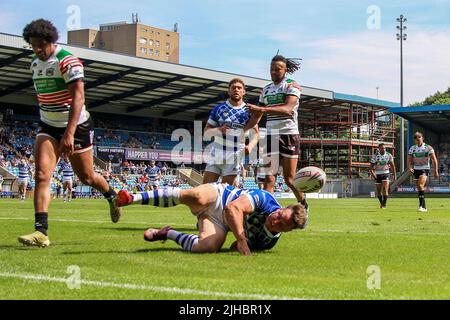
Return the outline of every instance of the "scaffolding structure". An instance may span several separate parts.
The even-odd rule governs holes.
[[[343,178],[341,177],[352,178],[369,177],[370,157],[375,153],[379,143],[384,143],[389,152],[395,157],[395,126],[394,115],[388,112],[388,108],[373,104],[366,104],[335,100],[307,98],[302,99],[299,117],[299,127],[301,138],[301,156],[300,163],[301,167],[315,165],[323,168],[330,177]]]

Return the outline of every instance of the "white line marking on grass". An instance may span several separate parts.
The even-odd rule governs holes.
[[[211,297],[247,299],[256,300],[306,300],[303,298],[257,294],[237,293],[233,293],[201,290],[184,288],[168,287],[152,286],[121,283],[85,280],[80,280],[81,285],[108,288],[114,288],[141,291],[150,291],[167,293],[172,294],[191,295],[195,295]],[[12,278],[42,282],[67,283],[68,279],[64,278],[41,275],[6,273],[0,273],[0,277],[7,278]]]

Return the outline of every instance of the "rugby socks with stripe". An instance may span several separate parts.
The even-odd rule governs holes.
[[[198,244],[199,238],[197,235],[193,235],[181,233],[174,230],[170,230],[167,234],[167,238],[174,241],[180,245],[185,251],[192,252],[197,244]]]
[[[383,202],[383,196],[378,196],[378,198],[381,206],[382,205],[383,205],[384,200]]]
[[[103,193],[104,197],[109,201],[111,201],[117,194],[113,188],[111,186],[108,191],[105,193]]]
[[[35,213],[35,230],[40,232],[47,236],[48,224],[48,213],[46,212],[42,212],[38,213]]]
[[[419,202],[419,206],[425,209],[426,208],[425,197],[425,191],[420,191],[418,192]]]
[[[160,189],[147,192],[140,193],[133,196],[133,203],[136,204],[149,205],[157,207],[172,207],[176,206],[181,203],[179,202],[180,194],[180,189],[176,188],[168,188],[164,189]]]

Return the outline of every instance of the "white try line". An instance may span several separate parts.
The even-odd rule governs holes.
[[[121,283],[85,280],[81,279],[79,284],[82,285],[105,288],[112,288],[133,290],[140,291],[150,291],[163,293],[187,295],[193,295],[210,297],[227,298],[247,299],[254,300],[306,300],[303,298],[259,294],[243,293],[234,293],[215,291],[200,290],[194,289],[170,287],[152,286]],[[5,278],[13,278],[17,279],[41,282],[67,283],[71,280],[69,279],[58,277],[53,277],[42,275],[7,273],[0,273],[0,277]]]

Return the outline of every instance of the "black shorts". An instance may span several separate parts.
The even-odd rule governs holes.
[[[414,169],[414,180],[420,180],[418,179],[422,176],[424,176],[428,177],[429,175],[430,170],[426,169]]]
[[[291,135],[283,135],[273,136],[267,135],[267,150],[266,155],[279,155],[284,158],[297,159],[299,158],[300,150],[300,134],[295,134]],[[278,150],[272,146],[272,139],[278,139]]]
[[[257,177],[257,183],[265,183],[265,178],[263,178]]]
[[[382,184],[383,181],[390,181],[390,175],[388,174],[379,174],[377,175],[376,176],[375,183],[378,184]]]
[[[74,147],[75,153],[83,153],[87,151],[92,150],[93,146],[94,132],[94,125],[93,121],[90,117],[87,121],[77,126],[77,128],[74,137]],[[55,139],[60,142],[65,132],[66,128],[59,128],[50,126],[42,122],[39,124],[41,128],[37,136],[42,135],[48,136]]]

